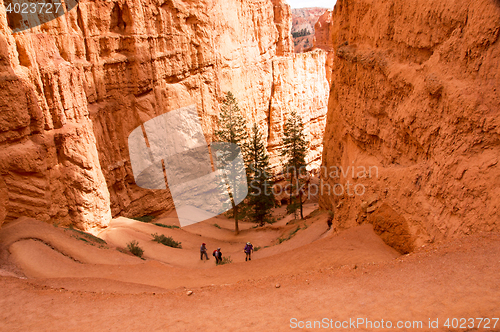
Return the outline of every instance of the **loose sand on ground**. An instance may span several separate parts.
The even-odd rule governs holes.
[[[79,233],[25,218],[4,226],[0,232],[0,277],[1,331],[29,330],[44,331],[195,331],[285,331],[291,329],[290,319],[295,318],[299,321],[328,319],[345,320],[361,318],[396,322],[400,320],[423,321],[423,328],[414,331],[427,331],[429,319],[440,321],[440,330],[449,330],[442,325],[447,318],[500,317],[500,297],[499,281],[500,263],[500,235],[496,233],[481,234],[420,248],[411,254],[402,256],[386,245],[373,231],[371,225],[364,225],[337,233],[327,228],[326,214],[316,213],[305,220],[294,220],[289,216],[271,225],[259,227],[251,223],[241,223],[241,234],[234,236],[233,221],[222,216],[183,228],[167,228],[124,218],[115,219],[100,236],[107,244],[83,240]],[[165,234],[182,243],[182,249],[167,247],[152,241],[152,233]],[[125,246],[135,239],[144,250],[144,260],[116,250]],[[231,256],[233,263],[216,267],[210,251],[221,246],[224,256]],[[261,248],[253,254],[253,261],[245,262],[244,244],[248,241]],[[202,242],[208,243],[210,261],[200,261],[199,248]],[[166,225],[177,225],[175,214],[154,221]],[[306,208],[307,215],[317,207],[311,203]],[[356,330],[373,330],[359,325]],[[279,243],[279,238],[288,240]]]

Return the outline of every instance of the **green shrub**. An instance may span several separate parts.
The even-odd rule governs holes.
[[[278,238],[278,244],[280,244],[290,239],[301,229],[300,226],[296,226],[298,227],[293,231],[289,233],[288,237],[282,237]]]
[[[220,227],[219,225],[215,223],[212,225],[220,229],[221,229],[221,225]]]
[[[144,252],[144,250],[140,247],[138,242],[134,240],[134,241],[129,242],[127,245],[128,250],[133,254],[141,258]]]
[[[142,222],[146,223],[150,223],[155,217],[150,215],[145,215],[141,217],[135,217],[130,219],[132,219]]]
[[[271,216],[267,216],[265,220],[266,223],[271,224],[272,224],[278,221],[279,219],[278,220],[275,218]]]
[[[261,249],[261,247],[260,246],[256,246],[254,249],[254,253],[255,252]]]
[[[293,231],[290,233],[289,238],[291,238],[293,236],[301,229],[300,226],[296,226],[298,227]]]
[[[92,245],[97,245],[100,247],[106,247],[107,243],[106,241],[89,233],[76,229],[75,229],[73,225],[70,225],[68,229],[65,230],[76,234],[71,235],[79,240],[86,242]]]
[[[231,256],[226,256],[228,257],[223,257],[221,262],[218,264],[221,265],[233,263],[232,262]]]
[[[181,242],[174,241],[172,237],[168,236],[168,237],[162,234],[158,235],[156,232],[155,234],[151,234],[153,237],[153,241],[157,242],[166,246],[172,247],[175,248],[182,248],[181,243]]]
[[[167,225],[159,223],[154,223],[154,225],[161,227],[172,229],[179,229],[180,227],[176,225]]]

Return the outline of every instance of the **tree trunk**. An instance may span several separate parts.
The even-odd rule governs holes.
[[[302,192],[303,191],[299,190],[299,197],[300,207],[301,219],[304,219],[303,212],[302,196]]]
[[[235,206],[233,201],[233,211],[235,222],[235,235],[237,235],[239,234],[238,217],[238,207],[236,204]]]

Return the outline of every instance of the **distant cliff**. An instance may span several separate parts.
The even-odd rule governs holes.
[[[296,8],[291,10],[292,16],[292,27],[291,32],[293,37],[294,49],[295,53],[301,53],[308,50],[312,49],[314,44],[315,29],[315,25],[319,18],[328,9],[325,8],[312,7],[310,8]]]

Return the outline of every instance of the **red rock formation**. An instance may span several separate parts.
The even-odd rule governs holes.
[[[289,33],[291,25],[290,7],[282,0],[212,1],[151,0],[146,2],[128,1],[107,2],[99,1],[80,1],[79,6],[60,18],[25,32],[13,34],[9,28],[4,9],[0,10],[0,36],[2,88],[0,99],[0,143],[4,147],[0,153],[0,223],[24,215],[52,222],[73,223],[87,229],[105,226],[112,215],[137,216],[164,211],[173,207],[169,192],[142,189],[134,184],[127,143],[129,133],[142,123],[158,115],[180,107],[195,104],[201,116],[205,135],[210,139],[216,120],[221,100],[226,91],[232,90],[250,121],[257,121],[267,134],[270,120],[270,105],[286,97],[272,90],[276,80],[296,84],[304,84],[305,95],[297,96],[291,104],[284,107],[284,115],[293,107],[311,121],[305,125],[315,136],[314,146],[320,146],[321,118],[326,114],[325,89],[311,89],[303,77],[318,77],[320,85],[327,85],[315,71],[324,72],[324,66],[310,64],[318,55],[293,58]],[[317,159],[318,148],[311,159]],[[300,69],[299,74],[292,71],[296,67]]]
[[[327,51],[327,57],[325,66],[326,70],[327,79],[330,85],[332,84],[332,69],[334,56],[334,52],[332,42],[331,32],[332,18],[332,11],[328,10],[320,17],[316,23],[314,28],[315,32],[314,37],[314,48],[321,49]]]
[[[348,171],[346,175],[332,173],[324,183],[346,190],[349,182],[351,195],[322,194],[321,207],[335,210],[334,226],[339,229],[370,221],[389,244],[404,252],[424,243],[481,231],[498,230],[500,226],[500,119],[500,43],[500,5],[498,1],[488,0],[465,1],[419,0],[350,1],[338,0],[334,10],[331,26],[332,41],[336,54],[333,64],[333,83],[331,88],[323,157],[324,164],[330,171],[336,166]],[[362,195],[354,194],[355,184],[360,194],[362,184],[367,191]],[[372,167],[372,174],[363,174],[361,167]]]
[[[0,144],[2,148],[0,152],[0,225],[5,220],[11,220],[21,216],[29,216],[45,221],[77,225],[91,231],[106,225],[111,217],[109,206],[109,195],[98,158],[92,124],[90,120],[84,88],[82,66],[69,65],[61,56],[57,48],[53,37],[47,34],[35,34],[27,36],[23,34],[12,35],[0,33],[0,70],[2,79],[0,81]]]
[[[326,8],[312,7],[310,8],[296,8],[291,10],[292,16],[292,27],[291,32],[294,33],[300,32],[301,30],[305,30],[310,32],[310,34],[305,36],[297,37],[293,38],[294,48],[294,53],[301,53],[312,49],[314,44],[315,29],[315,25],[318,20],[327,10]]]
[[[314,47],[322,49],[328,51],[333,51],[332,39],[331,35],[330,30],[332,23],[332,10],[327,10],[320,16],[314,26]]]
[[[291,20],[292,16],[290,6],[286,5],[283,0],[272,0],[274,7],[274,21],[279,34],[276,50],[276,55],[280,56],[284,56],[289,55],[293,52],[293,41],[291,37],[290,32],[292,24]]]
[[[268,147],[271,157],[271,163],[274,168],[279,168],[281,159],[279,155],[283,133],[283,126],[289,113],[293,110],[299,110],[305,124],[305,133],[310,144],[310,151],[307,157],[307,161],[311,169],[321,167],[321,158],[323,150],[322,143],[326,119],[326,113],[329,89],[329,85],[325,78],[326,51],[318,50],[312,52],[297,54],[293,57],[281,58],[273,62],[273,84],[269,115],[268,140]]]

